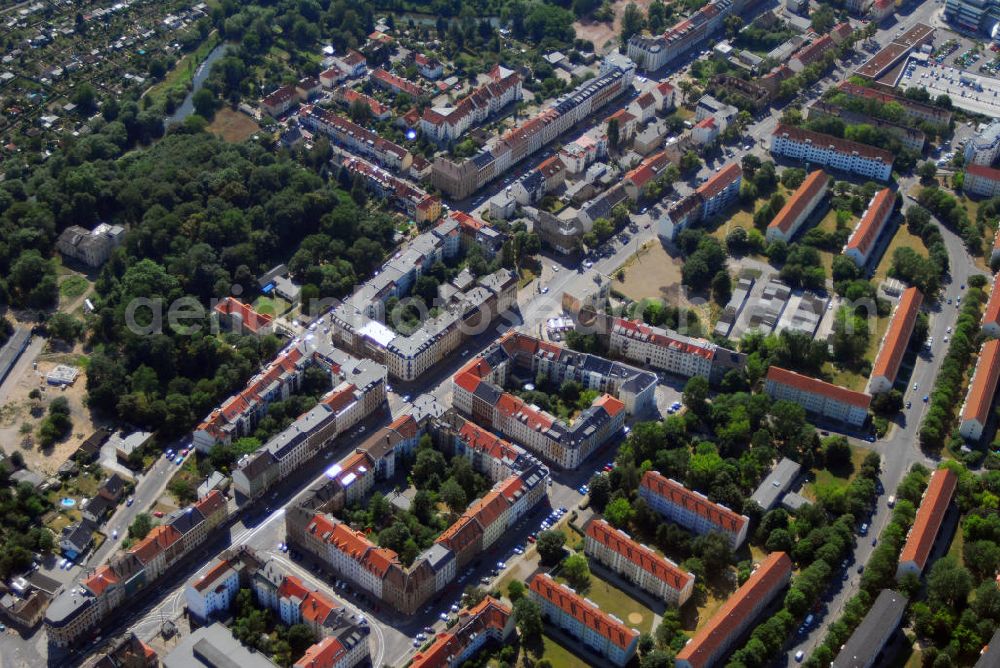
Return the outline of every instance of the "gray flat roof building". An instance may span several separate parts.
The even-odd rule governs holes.
[[[799,474],[801,468],[799,464],[787,458],[783,458],[772,470],[770,474],[765,478],[751,497],[765,512],[771,510],[778,502]]]
[[[883,589],[868,613],[845,644],[832,663],[832,668],[871,668],[881,656],[883,649],[898,627],[906,608],[908,601],[906,596],[893,590]]]
[[[989,643],[980,656],[974,667],[975,668],[996,668],[1000,667],[1000,629],[998,629],[989,642]]]
[[[250,650],[233,637],[231,630],[217,622],[210,626],[199,629],[183,639],[171,652],[162,658],[163,668],[274,668],[274,664],[262,654]]]

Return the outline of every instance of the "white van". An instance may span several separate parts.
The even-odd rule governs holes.
[[[887,500],[887,504],[889,508],[893,508],[895,504],[896,500],[896,498],[894,495],[890,495]]]

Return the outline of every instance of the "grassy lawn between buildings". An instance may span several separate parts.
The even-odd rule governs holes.
[[[805,498],[815,501],[822,496],[847,487],[850,482],[857,474],[867,453],[866,449],[851,445],[851,466],[836,469],[822,468],[816,468],[810,469],[814,479],[804,485],[802,493]]]

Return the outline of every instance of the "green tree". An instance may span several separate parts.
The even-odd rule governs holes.
[[[456,514],[463,512],[469,503],[465,491],[454,478],[448,478],[441,486],[439,493],[441,500]]]
[[[968,570],[959,564],[953,556],[945,556],[937,561],[932,567],[927,578],[927,585],[928,597],[932,601],[954,608],[965,603],[972,588],[972,577]]]
[[[128,530],[128,537],[134,540],[141,540],[146,537],[153,527],[152,517],[147,513],[140,513],[134,519]]]
[[[633,514],[633,510],[631,505],[627,499],[619,497],[607,504],[604,514],[609,523],[619,528],[626,528],[631,520]]]
[[[538,637],[541,633],[543,627],[540,606],[528,597],[522,597],[514,603],[512,612],[516,626],[522,638],[529,639]]]
[[[581,589],[586,588],[590,582],[590,573],[589,564],[586,556],[580,553],[574,553],[565,559],[562,565],[562,573],[574,588]]]
[[[539,533],[536,542],[536,546],[541,562],[545,565],[553,565],[561,560],[563,556],[566,538],[562,531],[554,530],[547,530]]]
[[[46,323],[46,328],[48,332],[53,338],[60,339],[71,344],[81,337],[83,333],[84,327],[83,323],[68,313],[58,312],[51,317]]]
[[[216,99],[214,93],[205,87],[201,87],[192,97],[192,103],[196,113],[206,119],[211,120],[214,116],[216,105]]]
[[[508,585],[507,594],[512,603],[516,603],[517,601],[525,596],[527,588],[523,582],[519,580],[512,580]]]
[[[644,18],[641,11],[636,4],[630,2],[625,8],[622,18],[621,27],[620,38],[623,45],[627,44],[630,38],[642,31],[644,24]]]

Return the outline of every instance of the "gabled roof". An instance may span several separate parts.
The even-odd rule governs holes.
[[[774,218],[767,227],[774,229],[778,229],[787,235],[792,227],[810,204],[814,202],[818,202],[817,195],[820,191],[825,191],[829,182],[829,176],[822,170],[816,170],[809,174],[799,187]]]
[[[721,530],[730,533],[738,533],[749,520],[746,516],[740,515],[728,508],[719,504],[714,503],[702,495],[688,489],[676,481],[666,477],[655,471],[646,471],[641,481],[641,486],[653,493],[668,500],[672,503],[693,511],[707,521],[716,526]]]
[[[109,586],[119,584],[120,580],[109,566],[105,565],[99,568],[91,575],[81,581],[81,584],[91,591],[95,596],[100,597]]]
[[[718,652],[730,639],[730,635],[739,630],[745,629],[747,620],[763,612],[761,601],[771,595],[791,573],[793,564],[785,552],[774,552],[764,559],[750,577],[735,593],[730,596],[725,604],[687,643],[677,655],[677,661],[686,661],[694,668],[704,668],[719,660]]]
[[[154,527],[144,539],[131,548],[129,552],[139,559],[143,564],[147,564],[164,551],[182,538],[182,534],[176,529],[168,524]]]
[[[481,633],[492,631],[501,635],[511,614],[511,609],[492,597],[487,596],[478,605],[471,609],[464,609],[458,613],[458,621],[454,626],[438,634],[433,644],[425,650],[416,653],[410,663],[410,668],[450,668],[454,659],[462,654]]]
[[[891,382],[894,381],[914,327],[922,302],[922,293],[916,288],[911,287],[903,292],[876,359],[871,374],[872,378],[883,376]]]
[[[785,136],[789,139],[798,143],[808,143],[819,148],[828,148],[838,153],[847,155],[856,154],[860,157],[881,162],[888,165],[892,164],[894,160],[893,154],[888,151],[831,135],[813,131],[798,127],[779,123],[771,135],[775,137]]]
[[[694,580],[694,575],[683,570],[651,549],[635,541],[625,533],[616,529],[603,519],[595,519],[587,526],[586,536],[607,547],[674,589],[680,591],[690,582]]]
[[[817,394],[832,400],[848,404],[857,408],[866,409],[870,406],[871,396],[865,393],[851,390],[817,379],[771,365],[768,371],[767,380],[813,394]]]
[[[342,643],[335,637],[329,636],[324,638],[319,642],[307,648],[302,657],[294,664],[294,668],[336,668],[345,657],[347,652]]]
[[[697,188],[696,192],[705,200],[709,200],[719,194],[736,181],[740,180],[742,176],[742,169],[739,163],[735,162],[730,162],[717,173],[712,176],[703,184]]]
[[[1000,339],[990,339],[984,343],[981,349],[967,397],[963,408],[961,418],[963,422],[973,420],[984,426],[989,418],[990,410],[993,403],[1000,375]]]
[[[226,506],[226,497],[218,490],[213,490],[207,495],[192,505],[207,519],[215,513]]]
[[[623,622],[602,611],[593,603],[584,598],[568,587],[557,583],[547,573],[540,573],[535,575],[529,584],[529,589],[543,599],[553,604],[567,614],[623,650],[628,649],[640,634],[637,630],[626,627]]]
[[[914,562],[920,570],[924,568],[957,485],[958,477],[951,469],[938,469],[932,475],[911,528],[899,559],[900,563]]]
[[[1000,325],[1000,279],[995,279],[993,284],[983,317],[983,325],[990,324],[995,324]],[[1000,232],[997,237],[1000,238]]]
[[[876,193],[865,212],[861,220],[849,239],[846,248],[855,248],[865,256],[878,237],[885,223],[891,213],[896,200],[896,195],[890,188],[885,188]]]

